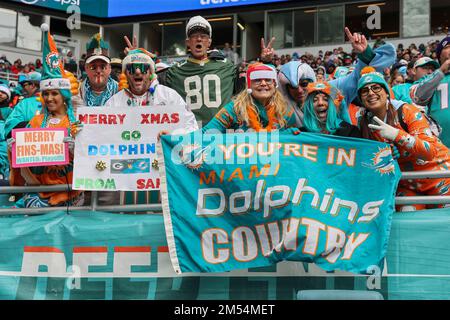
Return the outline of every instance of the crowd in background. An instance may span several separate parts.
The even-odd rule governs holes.
[[[450,153],[438,138],[440,132],[434,133],[434,124],[419,105],[411,100],[413,96],[427,105],[443,77],[448,77],[448,66],[450,59],[448,36],[441,41],[404,47],[401,43],[396,48],[380,39],[370,46],[365,36],[345,30],[353,49],[347,53],[341,46],[330,51],[319,51],[317,57],[309,52],[278,55],[271,46],[273,39],[266,45],[261,38],[261,57],[234,65],[232,61],[238,60],[228,43],[223,51],[211,47],[211,25],[203,18],[197,15],[186,28],[187,45],[191,50],[191,56],[182,64],[165,64],[157,55],[137,46],[126,38],[127,45],[121,58],[109,58],[109,45],[97,33],[88,44],[86,52],[77,64],[70,50],[63,59],[64,69],[73,75],[66,87],[44,89],[42,85],[50,85],[39,73],[45,74],[45,61],[43,66],[40,59],[24,65],[20,59],[11,64],[4,55],[0,60],[0,72],[15,74],[18,78],[16,87],[11,87],[7,80],[0,80],[0,121],[10,121],[5,126],[5,138],[10,138],[11,129],[27,126],[34,114],[44,116],[37,125],[46,127],[48,111],[44,93],[56,89],[55,95],[64,93],[59,106],[61,119],[66,119],[69,130],[73,124],[72,105],[101,106],[149,106],[157,96],[164,105],[174,103],[163,99],[175,99],[190,122],[189,130],[198,130],[197,121],[202,130],[213,129],[225,131],[229,129],[285,129],[291,127],[310,132],[376,140],[389,143],[395,150],[400,149],[401,169],[420,170],[440,170],[450,164]],[[214,73],[222,84],[220,90],[220,106],[211,107],[205,102],[193,101],[186,84],[186,74],[203,76]],[[420,193],[446,195],[450,192],[450,180],[431,181],[435,185]],[[0,176],[0,181],[8,179],[9,169],[6,149],[0,145]],[[423,86],[417,86],[417,81],[428,75],[436,77]],[[43,206],[54,205],[39,195],[33,200]],[[20,110],[31,115],[12,123],[11,117],[16,117]],[[417,191],[419,187],[409,182],[402,192]],[[78,197],[67,196],[58,204],[79,201]],[[404,83],[416,84],[415,87],[402,87],[403,92],[394,90]],[[395,115],[403,104],[403,116]],[[209,70],[197,61],[211,64]],[[421,120],[420,128],[416,127],[416,120]],[[190,104],[201,104],[191,109]],[[436,186],[434,193],[427,192]],[[396,98],[401,104],[393,103]]]
[[[329,51],[325,51],[320,50],[316,56],[306,51],[301,54],[294,52],[291,54],[274,55],[272,62],[275,67],[279,70],[281,66],[291,61],[299,61],[309,64],[317,74],[324,74],[326,78],[334,73],[337,67],[350,67],[356,63],[357,55],[353,52],[345,52],[342,46]],[[437,62],[436,49],[439,41],[431,41],[426,44],[412,44],[405,48],[402,43],[397,46],[397,63],[390,68],[385,70],[385,74],[386,80],[397,81],[393,84],[403,83],[408,80],[407,69],[408,63],[412,66],[420,57],[429,57]],[[42,64],[41,59],[37,59],[33,62],[23,63],[21,59],[16,59],[13,64],[8,60],[6,55],[0,55],[0,81],[7,78],[6,73],[17,75],[19,82],[21,75],[25,75],[31,72],[41,72]],[[64,58],[65,69],[77,75],[80,80],[86,78],[85,67],[86,54],[83,54],[77,64],[72,52],[69,50]],[[113,77],[117,82],[120,76],[122,56],[119,58],[113,58],[112,65],[117,72],[113,72]],[[231,61],[236,54],[231,50],[229,44],[226,44],[224,49],[219,52]],[[238,62],[240,70],[244,72],[249,64],[254,63],[257,59],[250,61],[244,61]],[[378,39],[373,46],[375,48],[385,43],[384,40]],[[157,58],[156,62],[160,64],[163,68],[170,65]]]

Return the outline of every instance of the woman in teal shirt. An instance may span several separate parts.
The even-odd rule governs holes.
[[[277,74],[274,68],[268,65],[257,63],[249,66],[247,72],[247,85],[248,89],[241,92],[234,100],[223,107],[216,115],[202,130],[205,133],[224,133],[230,130],[249,131],[264,131],[280,130],[295,126],[295,118],[292,110],[288,106],[282,95],[277,88]]]

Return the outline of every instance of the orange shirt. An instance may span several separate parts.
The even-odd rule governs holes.
[[[43,185],[71,184],[73,180],[73,155],[70,155],[70,161],[68,165],[62,166],[32,167],[32,171],[36,179]],[[39,193],[40,197],[48,199],[49,204],[53,205],[57,205],[67,201],[79,195],[83,191],[71,191],[70,194],[67,192],[47,192]],[[12,169],[11,172],[10,179],[11,185],[24,185],[24,181],[20,174],[20,169]],[[30,120],[29,125],[32,128],[40,128],[44,120],[44,114],[40,114],[35,116]],[[57,124],[48,123],[47,128],[69,128],[70,123],[67,115]]]
[[[407,126],[408,132],[404,131],[399,121],[395,125],[399,132],[394,142],[400,153],[400,157],[398,162],[402,171],[415,171],[438,170],[449,170],[450,166],[450,156],[449,149],[432,133],[427,120],[418,108],[409,104],[404,104],[402,108],[402,115],[403,121]],[[372,133],[378,141],[390,142],[383,138],[376,131]]]

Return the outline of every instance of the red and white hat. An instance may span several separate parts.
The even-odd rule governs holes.
[[[276,87],[278,87],[278,83],[277,74],[276,70],[268,65],[260,63],[250,64],[247,70],[246,76],[247,80],[247,89],[248,93],[252,93],[251,86],[251,81],[253,80],[264,79],[272,79],[276,82]]]

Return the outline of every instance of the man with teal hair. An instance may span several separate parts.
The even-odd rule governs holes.
[[[342,119],[351,124],[351,118],[349,113],[348,106],[357,96],[357,84],[360,77],[360,72],[365,66],[370,65],[380,71],[387,67],[391,66],[395,61],[395,49],[392,44],[386,44],[374,50],[371,49],[365,37],[356,33],[352,34],[348,28],[345,28],[345,32],[351,43],[354,51],[358,53],[358,61],[353,72],[349,73],[349,67],[341,70],[348,72],[345,76],[340,75],[335,79],[329,81],[329,84],[339,90],[344,97],[339,111]],[[307,93],[306,88],[309,82],[316,82],[316,77],[312,69],[309,65],[296,61],[291,61],[281,67],[279,75],[280,89],[288,103],[292,107],[295,112],[297,125],[300,128],[303,124],[303,113],[302,109]]]
[[[103,40],[100,34],[95,34],[86,45],[87,50],[85,64],[85,70],[87,77],[81,84],[79,95],[76,99],[78,105],[93,106],[104,106],[109,99],[118,92],[118,84],[111,76],[111,60],[109,56],[109,44]]]
[[[362,138],[359,128],[344,120],[340,112],[339,113],[344,97],[338,89],[325,82],[316,82],[312,83],[309,83],[306,89],[307,91],[307,97],[303,106],[304,117],[303,122],[303,127],[299,128],[303,131],[349,137]]]

